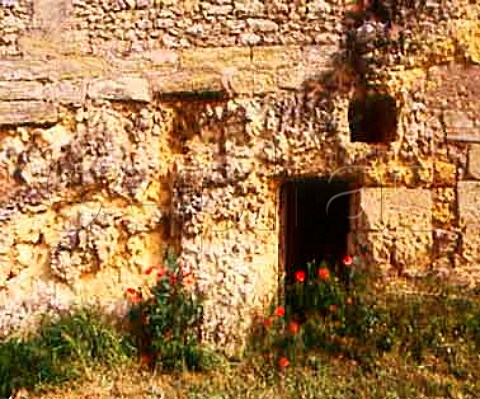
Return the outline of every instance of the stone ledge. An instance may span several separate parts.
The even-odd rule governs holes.
[[[82,58],[64,59],[57,59],[49,61],[36,61],[38,60],[26,61],[22,60],[16,61],[11,60],[5,61],[0,61],[0,81],[23,81],[44,80],[51,81],[65,79],[84,77],[98,77],[107,74],[110,70],[110,66],[107,61],[99,58],[89,57],[80,57]]]
[[[153,93],[157,95],[195,94],[208,93],[223,93],[226,91],[220,74],[213,72],[206,72],[199,70],[201,71],[183,71],[171,74],[159,73],[152,72],[147,75],[150,82]]]
[[[85,101],[87,93],[87,82],[84,80],[64,80],[45,86],[45,99],[52,102],[57,103],[68,105],[81,106]]]
[[[314,79],[318,78],[329,71],[329,69],[325,67],[315,67],[303,65],[291,67],[285,67],[279,68],[277,72],[278,80],[278,87],[282,89],[297,90],[302,89],[305,83],[310,79]]]
[[[25,80],[29,81],[34,80],[40,80],[47,79],[49,75],[50,64],[40,61],[16,61],[10,60],[8,61],[0,61],[0,81],[12,81]]]
[[[263,94],[275,91],[277,87],[276,84],[276,76],[274,72],[254,69],[246,69],[240,70],[232,74],[230,81],[231,89],[234,94],[247,95]]]
[[[248,67],[251,63],[251,49],[247,47],[219,47],[215,48],[202,48],[183,51],[181,55],[181,59],[180,63],[182,68],[194,69],[201,65],[206,69],[213,69],[229,67]]]
[[[18,82],[0,82],[0,101],[23,100],[45,100],[44,86],[40,83],[32,81],[20,81]]]
[[[123,101],[131,101],[150,102],[151,98],[150,89],[148,80],[141,77],[127,76],[120,77],[104,78],[97,79],[91,82],[88,88],[88,97],[95,99],[101,99]]]
[[[179,63],[180,57],[177,51],[172,50],[168,49],[157,49],[155,50],[150,50],[140,54],[136,56],[132,56],[129,58],[136,60],[136,59],[145,60],[149,62],[156,67],[162,66],[171,67],[176,65]]]
[[[56,79],[68,79],[84,77],[100,77],[111,72],[111,65],[105,60],[101,58],[89,57],[81,57],[73,60],[65,59],[56,60],[52,61],[52,72],[50,76]]]
[[[65,96],[57,93],[58,101],[78,104],[84,101],[85,92],[76,88],[78,81],[84,79],[93,79],[88,90],[89,97],[111,100],[142,101],[151,101],[149,83],[156,94],[205,93],[223,93],[228,92],[239,95],[252,95],[272,92],[279,88],[288,89],[301,89],[303,84],[308,78],[324,72],[328,66],[335,47],[324,48],[320,46],[259,46],[251,48],[215,48],[178,51],[164,50],[147,51],[132,58],[118,59],[106,59],[98,57],[80,56],[63,56],[46,61],[32,60],[0,61],[0,81],[8,81],[0,86],[0,100],[52,100],[52,87],[60,87],[63,82],[72,81]],[[43,94],[39,89],[40,83],[51,82],[54,86],[46,86]],[[13,82],[19,82],[17,87]],[[120,75],[127,73],[127,77]]]
[[[252,63],[253,67],[258,67],[264,69],[271,69],[283,66],[293,66],[299,63],[302,58],[302,52],[300,46],[268,46],[262,47],[253,47],[252,52]]]
[[[9,102],[0,102],[0,125],[29,124],[34,124],[55,123],[58,119],[57,109],[53,104],[39,101],[13,101]]]

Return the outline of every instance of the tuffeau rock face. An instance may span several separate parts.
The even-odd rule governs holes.
[[[392,270],[418,276],[431,269],[471,285],[480,282],[479,210],[480,186],[480,5],[466,0],[428,2],[413,9],[404,2],[386,1],[382,16],[369,9],[356,12],[336,1],[182,0],[119,0],[112,2],[93,0],[0,0],[0,334],[5,335],[33,323],[36,314],[65,308],[76,302],[98,301],[112,311],[125,312],[124,289],[143,283],[142,270],[161,262],[165,246],[173,247],[197,276],[198,289],[207,294],[203,337],[231,353],[240,351],[254,313],[263,311],[277,297],[279,276],[284,270],[278,189],[287,178],[340,176],[355,185],[353,217],[347,239],[351,254],[361,246],[368,248],[368,261],[388,276]],[[368,93],[367,86],[390,97],[396,105],[394,138],[385,142],[371,143],[352,139],[350,103]]]

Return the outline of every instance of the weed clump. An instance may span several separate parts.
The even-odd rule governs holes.
[[[44,318],[38,331],[22,338],[10,338],[0,343],[0,398],[7,398],[15,391],[21,388],[31,389],[46,384],[57,384],[80,376],[84,373],[88,373],[90,368],[99,364],[113,366],[127,361],[136,350],[127,337],[123,336],[110,324],[106,321],[99,310],[93,309],[79,308],[54,320],[50,318]]]

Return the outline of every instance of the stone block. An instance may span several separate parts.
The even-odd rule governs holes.
[[[203,69],[212,69],[217,70],[229,67],[248,67],[251,62],[251,52],[250,48],[240,47],[224,47],[220,48],[210,48],[186,50],[182,53],[180,63],[183,68],[192,69],[198,68],[200,64]]]
[[[254,31],[263,33],[274,32],[278,30],[279,28],[278,24],[275,22],[267,19],[259,18],[248,18],[247,21],[248,26]]]
[[[363,188],[360,193],[359,210],[354,214],[360,214],[357,221],[353,220],[358,230],[380,230],[387,229],[408,230],[415,232],[431,231],[431,226],[433,202],[431,193],[428,189],[406,188],[397,187],[399,188]]]
[[[194,71],[185,71],[167,74],[163,73],[153,73],[147,74],[154,94],[165,95],[187,93],[194,93],[198,94],[215,92],[220,93],[225,91],[220,74],[212,72],[206,72],[199,70]]]
[[[480,179],[480,144],[473,144],[470,149],[468,155],[468,171],[471,177],[475,178],[476,179]]]
[[[88,97],[96,99],[102,99],[122,101],[134,101],[147,102],[151,101],[150,89],[148,80],[141,77],[126,76],[107,79],[100,78],[91,82],[88,89]]]
[[[143,58],[151,62],[155,66],[172,66],[178,63],[180,58],[178,52],[172,50],[162,49],[157,49],[155,50],[148,51],[142,54],[142,59]]]
[[[298,64],[301,59],[301,48],[298,46],[259,46],[252,49],[252,64],[254,68],[271,69],[283,66],[291,67]]]
[[[247,70],[239,70],[235,73],[233,75],[230,80],[232,92],[236,94],[246,95],[261,94],[272,92],[276,90],[276,81],[274,72],[252,70],[251,68]]]
[[[462,181],[457,184],[457,196],[459,217],[461,225],[472,226],[476,226],[480,228],[480,182],[472,181]]]
[[[385,272],[389,272],[396,269],[398,271],[403,270],[407,272],[425,271],[430,264],[433,241],[431,231],[412,231],[402,230],[398,231],[388,230],[382,231],[366,231],[352,232],[354,242],[362,243],[368,250],[369,261],[378,266]]]
[[[20,61],[0,60],[0,81],[39,80],[46,80],[49,76],[49,67],[48,63],[37,61]]]
[[[429,101],[434,104],[445,103],[449,108],[453,105],[459,109],[469,109],[478,118],[480,114],[479,100],[480,96],[480,66],[468,65],[461,63],[449,63],[449,64],[431,68],[429,73],[430,87],[426,94]]]
[[[310,66],[324,66],[332,65],[333,57],[338,50],[337,46],[314,45],[304,46],[302,53],[302,61],[305,65]]]
[[[457,176],[457,166],[453,163],[446,162],[435,160],[434,163],[434,184],[442,186],[454,186],[456,182]]]
[[[462,238],[462,255],[465,261],[471,266],[480,266],[480,228],[479,224],[471,224],[467,225]]]
[[[61,25],[66,19],[72,8],[71,0],[33,0],[33,6],[34,14],[33,23],[35,28],[47,31],[55,31],[59,29]]]
[[[462,111],[456,110],[445,110],[443,114],[443,120],[447,136],[447,140],[463,139],[469,137],[478,138],[480,142],[480,126],[476,126],[475,121],[468,113]]]
[[[226,4],[224,5],[209,5],[207,9],[206,8],[206,13],[209,15],[221,16],[225,16],[233,11],[233,6],[231,5]]]
[[[458,183],[457,188],[457,194],[459,221],[462,228],[461,246],[463,261],[457,263],[462,268],[467,267],[462,263],[466,260],[468,267],[480,265],[480,182],[474,181],[463,181]]]
[[[236,15],[243,16],[249,16],[258,17],[262,16],[264,12],[265,6],[264,2],[257,0],[235,0],[234,3],[234,8]]]
[[[464,226],[464,229],[462,237],[462,257],[470,264],[480,264],[480,182],[468,181],[458,182],[457,190],[458,200],[458,207],[460,224]]]
[[[327,68],[322,68],[318,67],[314,68],[308,67],[304,65],[300,65],[300,66],[292,68],[293,67],[287,67],[279,68],[277,72],[277,77],[278,87],[284,89],[289,89],[296,90],[301,89],[307,80],[320,76],[328,70]]]
[[[59,79],[72,79],[84,77],[99,77],[110,72],[110,66],[105,59],[97,57],[85,57],[78,58],[73,61],[68,59],[51,60],[48,64],[48,74],[50,78]]]
[[[23,100],[43,100],[45,97],[44,91],[44,87],[41,83],[30,81],[22,81],[18,82],[0,82],[0,101]]]
[[[12,101],[10,102],[0,102],[0,125],[24,124],[37,123],[55,123],[58,119],[57,108],[52,104],[39,101]]]
[[[57,103],[69,105],[80,106],[84,104],[87,92],[87,83],[84,81],[73,81],[70,80],[66,81],[60,81],[50,85],[45,89],[46,97],[52,101]]]

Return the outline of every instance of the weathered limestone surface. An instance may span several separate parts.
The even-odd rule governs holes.
[[[38,82],[30,82],[27,81],[23,82],[0,82],[0,101],[17,100],[42,100],[45,98],[44,91],[44,85]]]
[[[447,139],[454,140],[459,137],[476,137],[480,136],[480,133],[476,127],[478,123],[468,113],[460,111],[456,111],[446,110],[444,113],[444,121],[447,134]]]
[[[34,0],[33,3],[33,24],[35,28],[45,31],[55,32],[59,31],[63,22],[64,22],[72,8],[71,0]]]
[[[469,157],[469,166],[468,170],[471,176],[476,179],[480,179],[480,144],[473,144],[470,149],[469,152],[468,159]]]
[[[480,183],[472,181],[462,181],[464,182],[459,182],[457,187],[458,193],[458,199],[459,213],[460,219],[462,223],[468,226],[477,226],[480,222],[480,198],[478,195],[480,187]]]
[[[125,310],[124,289],[143,283],[142,270],[162,260],[163,244],[179,249],[181,261],[195,272],[198,289],[208,295],[203,336],[232,353],[243,343],[254,312],[261,312],[275,300],[281,263],[278,190],[283,180],[290,177],[340,177],[363,187],[351,197],[357,199],[348,245],[354,255],[362,244],[368,249],[369,267],[379,265],[387,273],[422,273],[430,269],[475,284],[479,282],[479,182],[464,179],[480,179],[476,139],[480,139],[480,49],[479,4],[470,1],[426,2],[413,10],[407,6],[392,14],[398,36],[380,21],[366,20],[354,27],[339,1],[263,2],[256,0],[161,1],[121,0],[114,2],[91,0],[68,2],[53,0],[6,0],[0,4],[0,331],[4,335],[28,322],[35,313],[60,309],[79,301],[98,301],[120,313]],[[376,144],[351,140],[349,103],[360,94],[362,84],[377,88],[395,99],[397,127],[394,142]],[[46,26],[51,19],[59,26]],[[356,60],[351,58],[354,43]]]
[[[476,281],[480,273],[480,233],[480,186],[479,182],[469,181],[465,181],[458,184],[458,202],[460,223],[462,227],[461,252],[461,258],[457,260],[457,266],[466,276],[471,281]]]
[[[433,204],[431,190],[423,189],[410,189],[402,187],[392,188],[382,187],[384,188],[363,188],[359,194],[360,199],[358,208],[352,213],[357,216],[353,222],[354,226],[352,233],[356,239],[365,244],[371,243],[372,247],[371,253],[372,261],[376,264],[387,268],[393,266],[398,269],[409,269],[413,272],[426,268],[431,250],[432,244],[432,214]]]
[[[55,106],[46,102],[36,101],[27,102],[17,101],[12,101],[8,102],[0,102],[0,125],[6,125],[32,123],[42,124],[43,123],[52,123],[57,121],[58,117],[57,111]]]
[[[430,190],[418,188],[419,189],[410,189],[402,187],[393,188],[385,187],[383,188],[363,188],[360,194],[361,201],[360,206],[364,214],[359,227],[364,229],[381,230],[385,228],[402,229],[406,229],[419,232],[430,232],[431,228],[432,210],[432,195]]]
[[[154,93],[159,95],[164,94],[195,93],[210,92],[223,92],[225,88],[222,82],[221,75],[215,72],[207,72],[199,70],[185,71],[167,74],[160,72],[152,72],[147,75]]]
[[[38,61],[10,61],[0,60],[0,79],[3,81],[30,80],[34,80],[47,79],[49,75],[49,70],[52,69],[48,64],[47,66],[44,62]]]
[[[149,102],[151,98],[149,83],[146,79],[139,77],[123,76],[121,77],[104,79],[104,78],[94,80],[90,82],[88,90],[88,97],[95,99],[117,100],[128,101],[134,101]]]
[[[69,105],[80,106],[84,104],[86,100],[87,93],[88,81],[79,79],[60,81],[46,85],[45,88],[45,99],[54,103]]]

